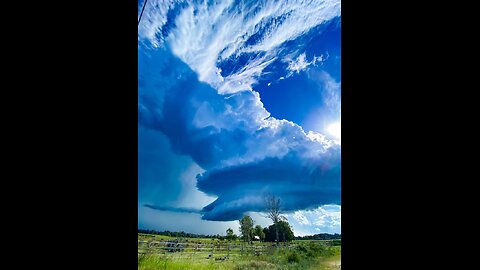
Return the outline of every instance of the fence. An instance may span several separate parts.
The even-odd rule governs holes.
[[[162,240],[159,241],[151,239],[138,239],[138,255],[151,254],[168,256],[172,257],[180,256],[184,257],[185,256],[197,259],[201,258],[221,260],[236,256],[270,254],[279,248],[282,249],[294,249],[299,244],[294,242],[281,242],[276,245],[275,243],[263,242],[254,242],[253,244],[249,244],[240,242],[219,241],[205,242],[192,240],[188,239]],[[328,245],[327,241],[324,242]]]

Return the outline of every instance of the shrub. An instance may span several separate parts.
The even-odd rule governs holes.
[[[287,255],[287,261],[290,263],[296,262],[297,264],[300,260],[300,257],[298,253],[295,251],[291,252]]]
[[[341,246],[341,240],[332,240],[330,244],[332,246]]]
[[[306,253],[307,252],[307,248],[303,245],[298,245],[297,248],[297,250],[303,253]]]

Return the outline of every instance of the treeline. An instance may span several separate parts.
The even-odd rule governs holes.
[[[319,234],[303,236],[296,236],[295,239],[298,240],[339,240],[341,239],[341,235],[336,233],[335,234],[321,233]]]
[[[168,236],[180,238],[216,238],[221,239],[226,237],[218,234],[216,235],[207,235],[201,234],[187,233],[183,231],[179,232],[163,231],[150,230],[138,229],[138,233],[151,234],[155,235]]]
[[[263,228],[259,225],[253,227],[253,220],[250,227],[247,232],[243,232],[241,236],[237,236],[230,227],[226,232],[228,234],[225,236],[217,234],[215,235],[207,235],[201,234],[187,233],[183,231],[179,232],[163,231],[150,230],[138,229],[138,233],[166,236],[178,238],[206,238],[224,240],[235,240],[239,238],[243,240],[248,242],[254,239],[254,236],[259,236],[259,241],[275,242],[276,236],[275,226],[273,225]],[[288,222],[284,221],[278,221],[278,227],[279,241],[281,242],[290,241],[295,239],[295,237]],[[239,229],[242,231],[242,228]]]

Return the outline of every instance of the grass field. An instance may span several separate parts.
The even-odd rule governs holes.
[[[253,242],[257,247],[264,246],[264,252],[260,254],[255,254],[250,252],[242,253],[236,253],[232,252],[228,258],[222,254],[215,252],[213,257],[209,258],[209,255],[203,253],[197,254],[188,251],[171,253],[166,252],[162,254],[154,252],[138,255],[138,270],[168,269],[242,269],[304,269],[329,270],[340,269],[341,251],[341,245],[330,245],[323,241],[316,241],[302,240],[290,242],[289,247],[267,248],[273,243],[267,243]],[[166,241],[178,240],[177,238],[154,235],[156,236],[139,235],[139,240]],[[190,243],[202,243],[207,244],[225,242],[217,240],[193,238],[184,238],[181,240]],[[228,242],[232,245],[240,245],[244,243],[237,241],[235,242]]]

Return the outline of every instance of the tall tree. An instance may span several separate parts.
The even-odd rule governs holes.
[[[277,244],[279,242],[279,238],[278,225],[279,221],[285,221],[287,220],[285,216],[281,215],[281,203],[280,198],[279,198],[274,195],[270,194],[265,196],[265,207],[266,213],[267,211],[266,217],[270,218],[273,222],[275,227],[276,236],[276,240]]]
[[[254,223],[252,218],[250,216],[246,215],[239,220],[240,226],[240,231],[242,234],[244,241],[249,242],[250,242],[251,236],[253,233],[253,227]]]

